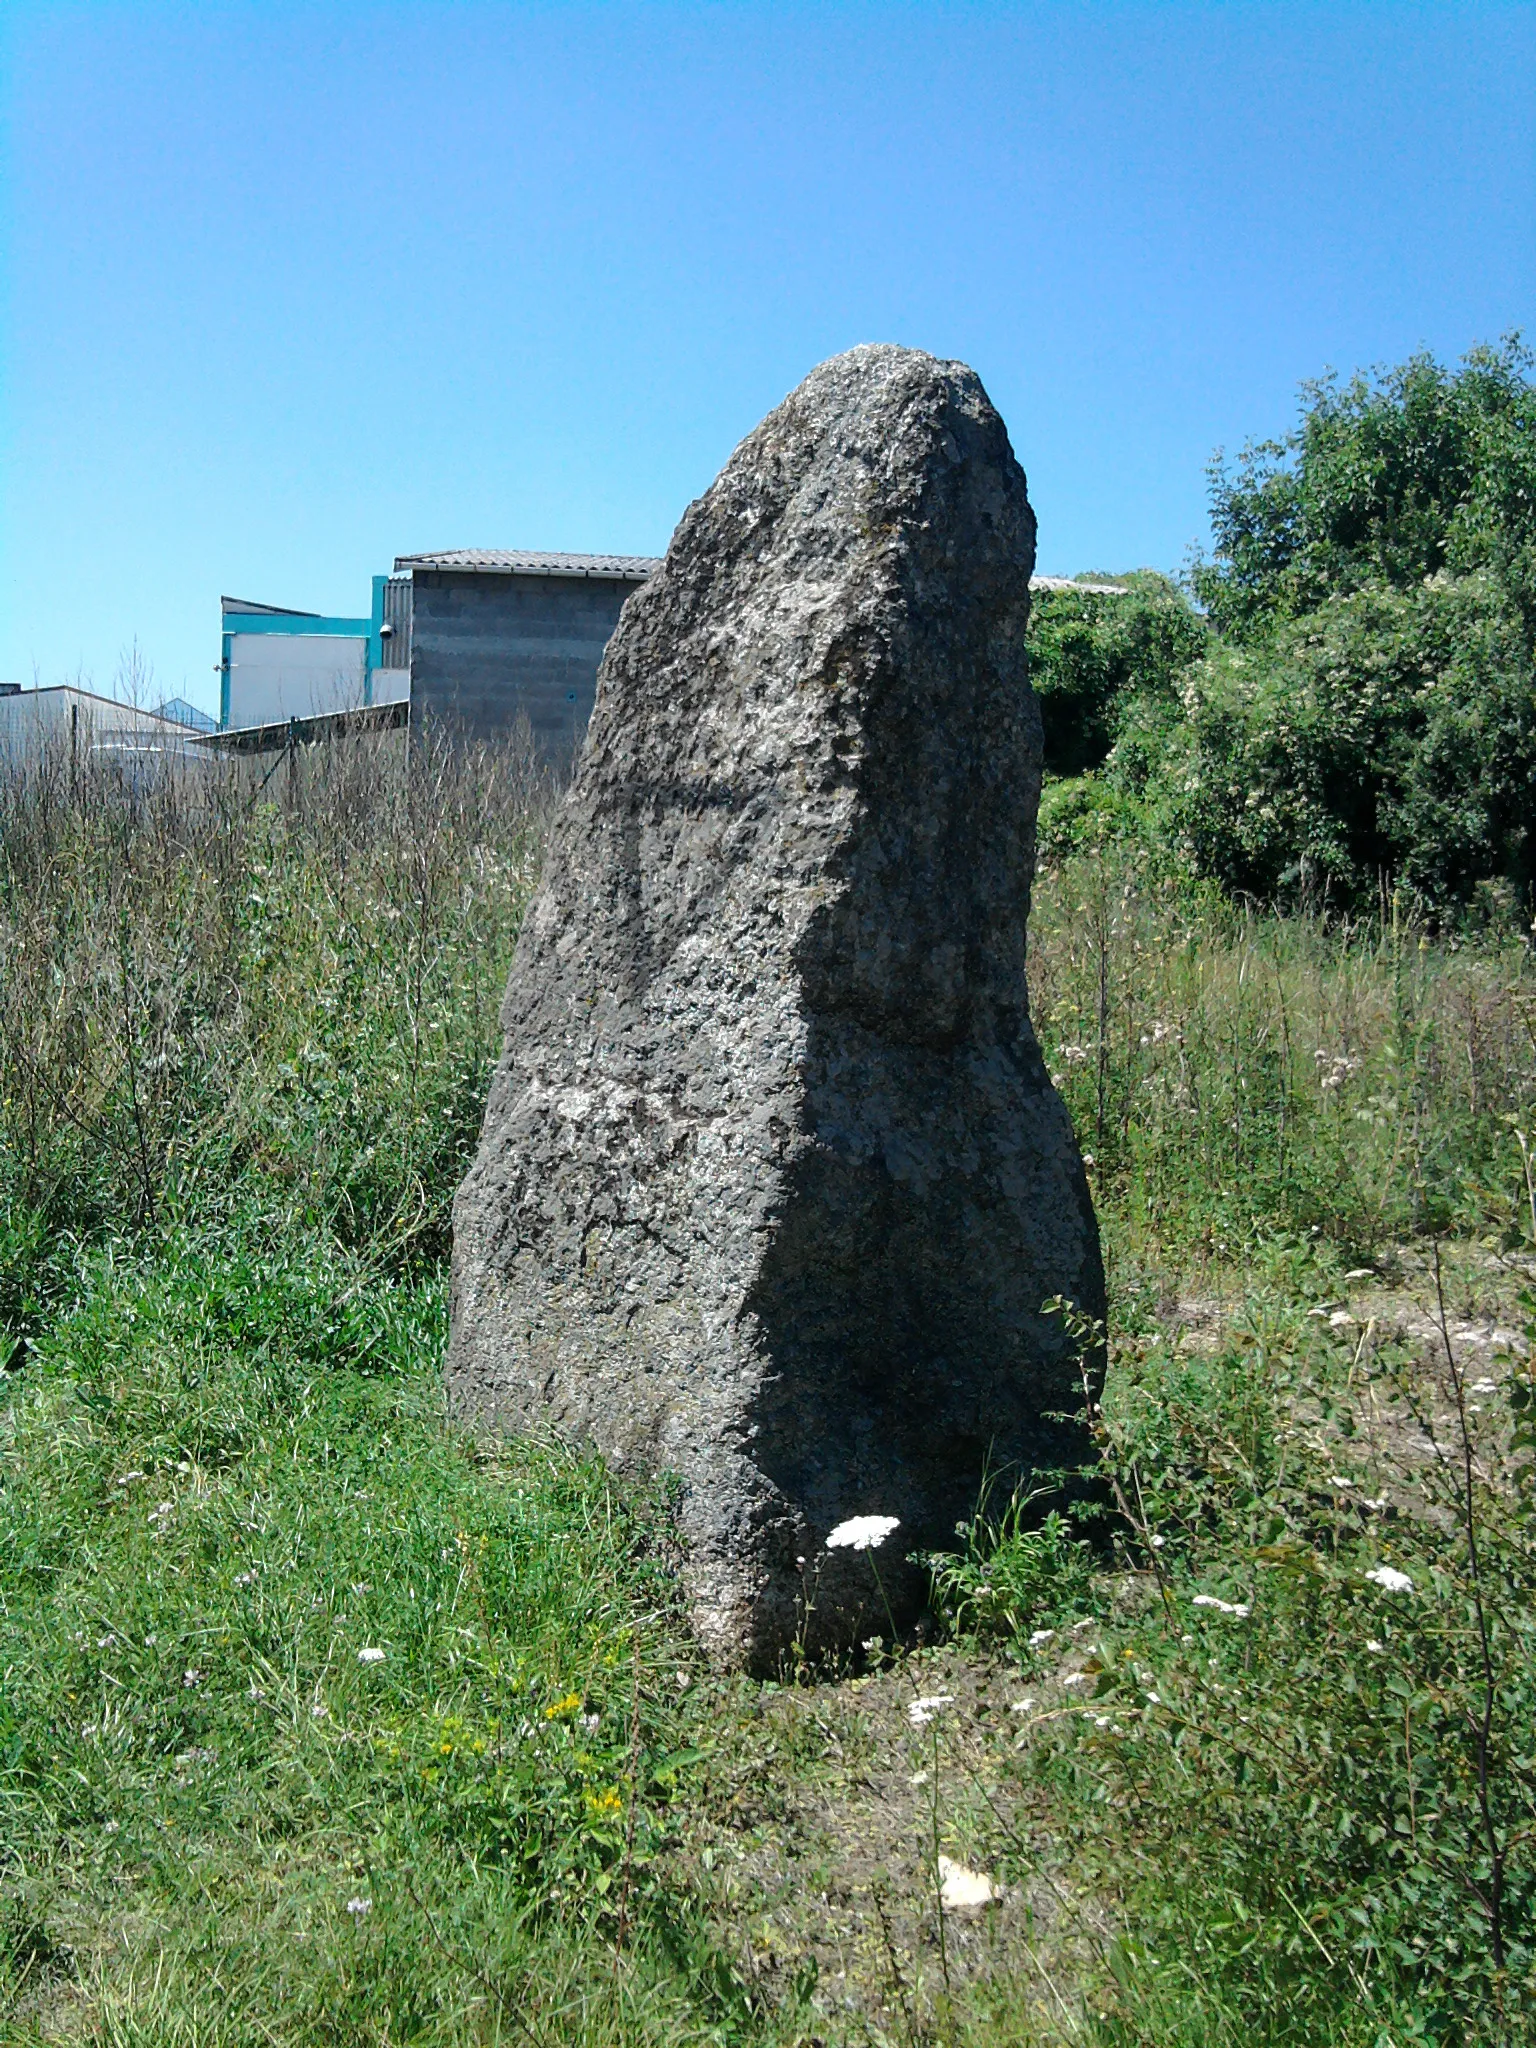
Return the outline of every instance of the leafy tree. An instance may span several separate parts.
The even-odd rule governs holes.
[[[1313,894],[1342,907],[1366,908],[1386,885],[1405,885],[1428,907],[1446,911],[1488,889],[1529,907],[1536,889],[1536,397],[1529,353],[1515,340],[1473,351],[1451,372],[1423,353],[1382,376],[1306,386],[1300,426],[1285,439],[1249,447],[1234,474],[1218,462],[1211,473],[1216,558],[1195,564],[1191,582],[1221,638],[1183,681],[1181,716],[1151,725],[1123,717],[1109,777],[1148,790],[1157,816],[1173,819],[1194,867],[1230,888],[1273,900]]]
[[[1527,377],[1534,358],[1513,336],[1497,348],[1474,348],[1453,373],[1424,352],[1374,379],[1359,373],[1343,386],[1334,375],[1304,386],[1301,424],[1284,439],[1249,444],[1233,473],[1218,454],[1209,471],[1216,559],[1195,564],[1194,591],[1220,633],[1238,641],[1260,637],[1277,618],[1306,615],[1336,596],[1374,584],[1404,590],[1442,572],[1494,571],[1523,608],[1529,632],[1536,589],[1536,391]]]

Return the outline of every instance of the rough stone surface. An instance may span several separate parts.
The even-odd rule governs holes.
[[[701,1637],[722,1661],[766,1664],[796,1635],[813,1593],[812,1635],[848,1637],[922,1597],[909,1549],[950,1542],[985,1473],[1052,1463],[1081,1449],[1051,1414],[1080,1404],[1060,1325],[1041,1305],[1061,1292],[1101,1315],[1104,1279],[1079,1150],[1029,1025],[1024,958],[1042,744],[1024,647],[1036,523],[1002,422],[967,367],[883,345],[825,362],[752,433],[678,527],[662,570],[629,600],[603,664],[589,737],[517,949],[502,1014],[506,1038],[477,1157],[456,1204],[449,1388],[461,1416],[593,1443],[622,1471],[677,1474],[689,1593]],[[878,1559],[822,1547],[835,1524],[859,1513],[898,1514],[903,1527]]]

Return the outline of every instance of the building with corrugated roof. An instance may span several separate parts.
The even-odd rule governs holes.
[[[475,738],[491,738],[525,717],[541,754],[554,760],[575,753],[592,712],[598,666],[627,597],[660,565],[655,558],[502,550],[452,550],[396,557],[396,573],[409,576],[409,687],[412,725]]]
[[[193,730],[166,707],[156,711],[128,704],[73,684],[25,688],[15,684],[0,684],[0,767],[13,767],[50,758],[76,767],[89,761],[147,765],[158,761],[196,759]]]
[[[298,738],[325,738],[359,725],[403,723],[450,738],[492,739],[526,720],[540,754],[552,761],[570,759],[584,734],[592,711],[598,667],[626,599],[660,566],[658,558],[491,549],[455,549],[396,556],[393,575],[375,576],[369,616],[324,615],[226,597],[223,602],[220,734],[214,743],[265,750]],[[1040,576],[1032,588],[1119,592],[1116,586]]]
[[[506,550],[458,550],[398,556],[392,576],[375,576],[369,616],[323,615],[229,597],[222,599],[221,743],[264,748],[295,738],[324,737],[358,723],[410,722],[418,732],[434,728],[446,737],[494,738],[526,719],[540,752],[552,760],[573,754],[590,719],[598,665],[627,596],[659,566],[655,558]]]

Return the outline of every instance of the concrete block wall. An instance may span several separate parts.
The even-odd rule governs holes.
[[[627,596],[640,582],[589,577],[415,569],[413,577],[410,699],[412,732],[423,736],[437,728],[454,737],[489,739],[507,733],[525,712],[540,752],[552,760],[568,759],[579,745],[592,711],[598,666]]]

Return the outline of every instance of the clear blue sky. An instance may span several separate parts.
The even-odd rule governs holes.
[[[404,551],[480,544],[657,553],[742,434],[819,359],[862,340],[898,340],[972,362],[1008,421],[1040,519],[1042,569],[1177,567],[1204,531],[1204,467],[1214,447],[1285,429],[1302,379],[1431,348],[1446,358],[1536,318],[1536,10],[1530,6],[614,4],[102,4],[4,4],[0,141],[0,678],[110,682],[135,637],[164,689],[214,704],[220,592],[342,613],[366,608],[369,576]]]

